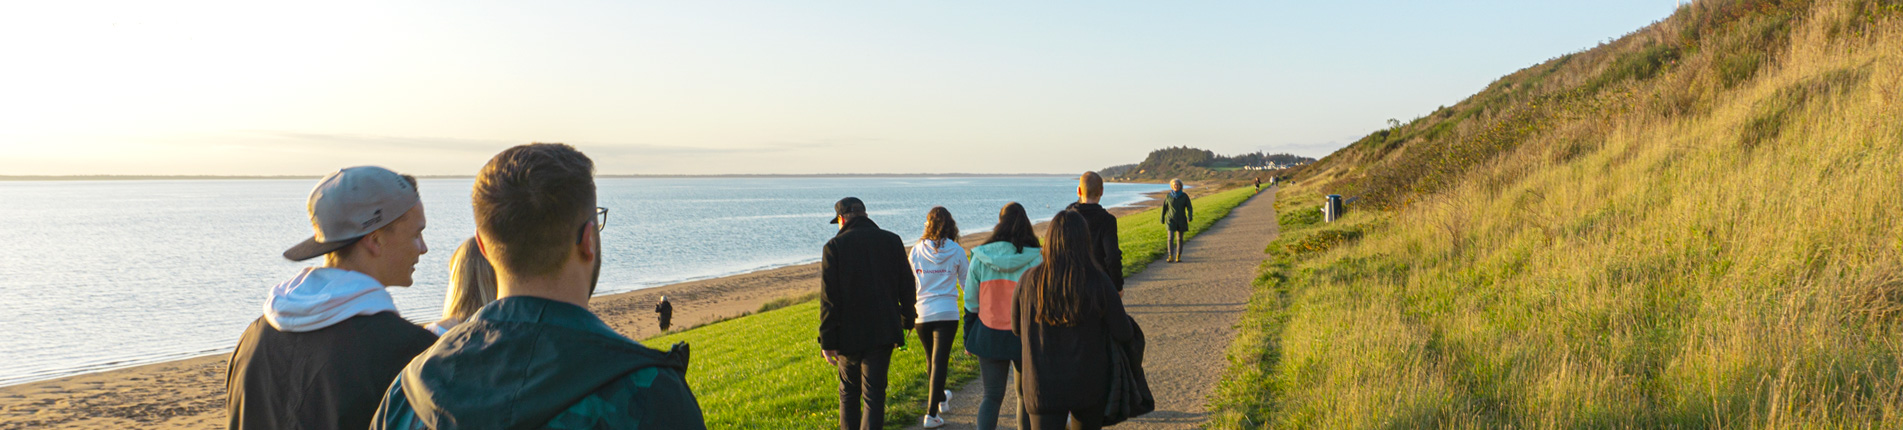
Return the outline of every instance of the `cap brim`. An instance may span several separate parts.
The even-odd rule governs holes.
[[[287,259],[293,261],[302,261],[333,252],[348,246],[362,238],[355,238],[327,243],[319,242],[314,236],[284,251],[283,256]]]
[[[829,224],[838,224],[839,222],[839,217],[835,216],[828,221]]]

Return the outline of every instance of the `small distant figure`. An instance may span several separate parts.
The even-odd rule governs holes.
[[[666,296],[662,296],[660,301],[657,304],[654,310],[657,314],[658,325],[661,331],[667,331],[671,326],[671,319],[673,311],[673,306]]]
[[[470,319],[476,312],[489,303],[495,301],[497,296],[497,282],[493,266],[485,259],[475,236],[465,240],[455,251],[450,261],[449,285],[445,295],[445,301],[442,319],[423,326],[440,337],[461,323]]]
[[[1181,262],[1181,255],[1186,233],[1193,218],[1193,210],[1191,198],[1183,190],[1184,184],[1178,179],[1172,179],[1170,183],[1172,190],[1166,197],[1161,213],[1161,222],[1166,225],[1168,233],[1167,262]]]
[[[1255,191],[1259,191],[1261,187],[1262,183],[1261,178],[1258,176],[1254,178],[1254,187]]]
[[[825,244],[822,251],[819,341],[825,360],[837,367],[840,384],[840,428],[844,430],[883,429],[889,370],[893,349],[904,342],[904,330],[912,329],[916,320],[916,284],[903,241],[898,235],[882,229],[869,218],[863,202],[859,198],[848,197],[836,202],[833,223],[839,224],[839,233]]]

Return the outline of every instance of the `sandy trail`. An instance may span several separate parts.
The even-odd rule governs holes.
[[[1224,355],[1236,333],[1235,324],[1246,309],[1258,265],[1265,259],[1264,249],[1279,233],[1274,206],[1274,189],[1255,196],[1186,245],[1182,263],[1154,262],[1144,271],[1126,279],[1124,302],[1127,310],[1145,331],[1147,344],[1144,360],[1147,378],[1157,402],[1157,411],[1113,427],[1120,429],[1198,429],[1207,419],[1206,401],[1227,366]],[[976,381],[954,390],[953,400],[942,416],[948,423],[943,429],[973,429],[977,405],[982,395],[982,385]],[[1017,400],[1014,389],[1008,389],[999,421],[999,429],[1016,429]],[[888,417],[889,422],[902,422],[918,429],[919,417]]]

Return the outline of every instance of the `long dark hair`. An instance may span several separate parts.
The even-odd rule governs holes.
[[[957,225],[950,212],[942,206],[935,206],[928,213],[924,229],[923,240],[928,241],[949,240],[956,241],[959,235]]]
[[[1082,215],[1076,211],[1067,209],[1057,214],[1050,223],[1049,242],[1043,249],[1043,264],[1034,269],[1033,281],[1022,285],[1035,307],[1033,311],[1037,322],[1052,326],[1074,326],[1087,317],[1094,315],[1101,306],[1098,295],[1084,292],[1092,278],[1105,276],[1092,257],[1090,232]]]
[[[1022,253],[1025,247],[1037,248],[1041,246],[1025,210],[1019,203],[1012,202],[1005,205],[999,212],[999,220],[984,244],[1007,242],[1015,245],[1017,252]]]

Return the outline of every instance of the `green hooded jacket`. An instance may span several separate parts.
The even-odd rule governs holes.
[[[615,332],[587,309],[568,303],[532,297],[507,297],[485,306],[466,323],[458,325],[402,370],[387,392],[370,428],[375,429],[705,429],[701,410],[684,379],[688,357],[686,344],[678,344],[665,353],[646,347]]]

